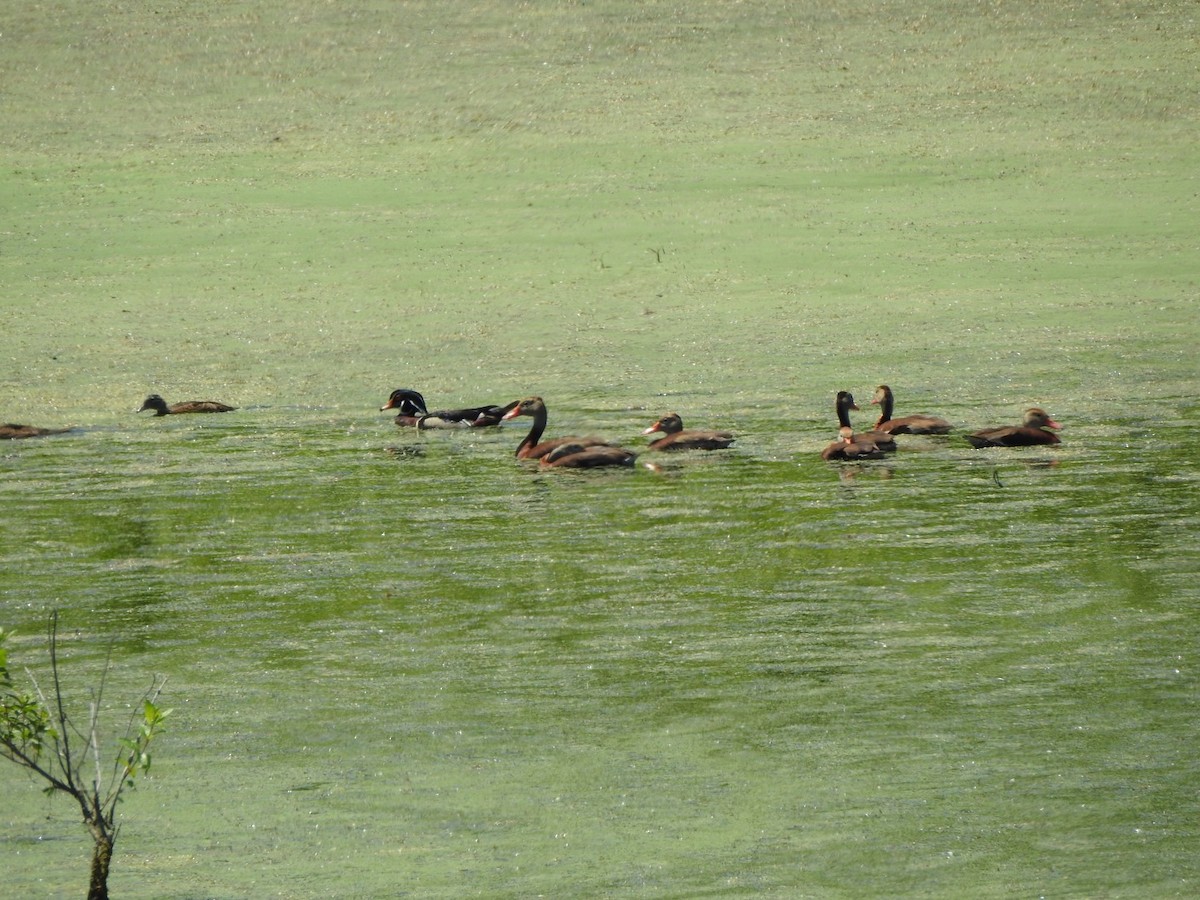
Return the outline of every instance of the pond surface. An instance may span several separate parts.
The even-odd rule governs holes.
[[[65,681],[81,716],[111,650],[104,719],[113,742],[156,673],[174,712],[150,773],[125,800],[111,882],[115,898],[1062,897],[1194,897],[1200,880],[1198,489],[1197,155],[1195,11],[1189,4],[737,3],[471,4],[223,1],[161,5],[16,4],[1,33],[5,118],[0,245],[0,420],[79,428],[48,439],[0,443],[0,627],[17,629],[9,660],[46,680],[45,620],[59,608]],[[690,426],[736,431],[735,448],[621,471],[542,473],[512,457],[528,422],[454,434],[402,431],[377,409],[395,387],[419,388],[435,407],[547,398],[551,435],[598,434],[643,447],[642,429],[672,409]],[[91,847],[75,813],[10,764],[0,765],[0,895],[24,898],[81,896]],[[822,463],[839,388],[866,400],[880,381],[896,389],[898,414],[944,415],[959,429],[947,438],[904,438],[894,458],[850,466]],[[973,451],[962,432],[1015,421],[1035,404],[1066,425],[1053,449]],[[238,404],[231,414],[156,419],[132,413],[149,393]]]
[[[61,605],[69,677],[96,672],[111,641],[115,668],[107,697],[134,700],[152,672],[169,676],[166,704],[176,710],[149,777],[127,801],[112,883],[121,896],[881,896],[909,892],[949,896],[1185,896],[1197,875],[1196,488],[1185,417],[1092,419],[1073,407],[1060,448],[974,451],[960,437],[905,437],[895,458],[858,465],[827,465],[816,455],[830,433],[764,408],[705,425],[735,427],[741,438],[731,451],[655,457],[659,469],[543,473],[511,457],[527,419],[495,429],[430,434],[397,428],[365,404],[363,410],[251,407],[227,415],[135,420],[1,448],[6,624],[21,630],[12,657],[42,671],[44,610]],[[0,771],[6,799],[0,833],[8,882],[24,897],[75,893],[85,870],[87,839],[62,800],[49,803],[11,767]],[[697,396],[648,398],[649,409],[551,402],[551,433],[601,433],[628,441],[669,406],[698,407]],[[928,411],[985,425],[962,399]]]

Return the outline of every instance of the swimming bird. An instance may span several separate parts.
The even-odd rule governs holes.
[[[533,396],[519,401],[502,417],[506,420],[522,416],[530,416],[534,420],[531,429],[518,446],[515,454],[518,459],[542,459],[559,448],[574,447],[570,454],[564,449],[555,460],[564,460],[573,453],[578,453],[593,447],[612,447],[607,442],[595,437],[564,437],[541,442],[548,420],[548,413],[544,402],[541,397]],[[625,464],[615,462],[594,463],[600,465]],[[554,465],[567,466],[567,462],[559,461]]]
[[[380,411],[396,410],[395,425],[424,428],[482,427],[499,424],[508,407],[488,406],[448,410],[428,411],[424,397],[413,389],[398,389],[393,391]]]
[[[853,433],[849,415],[850,410],[859,410],[852,394],[846,391],[839,391],[836,397],[835,404],[841,435],[841,429],[851,429],[851,443],[871,443],[884,452],[892,452],[896,450],[896,444],[894,438],[888,433],[876,430],[859,433]]]
[[[878,385],[871,403],[881,405],[880,416],[873,429],[888,434],[946,434],[953,428],[947,420],[938,417],[920,414],[893,419],[892,414],[894,403],[893,391],[886,385]]]
[[[704,430],[684,430],[682,420],[678,413],[671,412],[658,419],[653,425],[643,431],[643,436],[661,432],[664,436],[649,443],[649,449],[659,451],[708,450],[726,449],[736,440],[732,432]]]
[[[829,444],[822,452],[821,457],[825,460],[849,460],[876,459],[885,457],[887,453],[872,441],[861,439],[862,435],[854,435],[852,429],[848,427],[841,427],[839,431],[839,439]]]
[[[592,468],[610,466],[634,466],[637,454],[619,446],[602,445],[588,445],[572,442],[559,445],[541,457],[539,464],[541,468]]]
[[[1051,430],[1060,430],[1063,426],[1054,420],[1041,408],[1034,407],[1025,410],[1022,425],[987,428],[965,437],[975,448],[1031,446],[1060,444],[1060,438]]]
[[[0,424],[0,440],[22,439],[66,433],[72,430],[71,428],[52,429],[14,423]]]
[[[232,411],[238,408],[214,401],[188,401],[178,403],[168,406],[160,395],[154,394],[146,399],[138,411],[154,410],[156,416],[164,416],[174,414],[209,413],[216,413]]]

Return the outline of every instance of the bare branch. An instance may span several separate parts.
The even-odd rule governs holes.
[[[59,673],[57,639],[58,611],[54,610],[51,615],[48,626],[49,651],[55,698],[55,706],[59,726],[55,746],[63,772],[64,780],[74,789],[77,782],[72,764],[69,734],[72,728],[64,706]]]
[[[107,881],[114,843],[120,828],[116,821],[116,806],[123,790],[134,785],[134,772],[150,770],[150,747],[172,710],[160,710],[155,704],[167,680],[155,677],[142,695],[141,716],[131,716],[107,786],[104,782],[100,729],[101,708],[113,650],[110,644],[100,681],[92,693],[85,730],[78,729],[68,712],[60,675],[57,636],[57,610],[51,615],[48,627],[49,650],[53,697],[47,697],[33,673],[28,673],[36,694],[14,692],[3,646],[7,633],[0,630],[0,756],[28,769],[48,783],[47,792],[62,791],[75,800],[94,842],[89,897],[108,898]],[[90,757],[95,773],[88,786],[81,774]],[[71,746],[72,732],[82,744]]]

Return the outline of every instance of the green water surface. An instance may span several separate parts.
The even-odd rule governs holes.
[[[105,723],[114,739],[153,674],[165,674],[171,716],[150,773],[124,801],[111,881],[114,897],[1193,897],[1199,876],[1197,485],[1197,23],[1191,4],[764,3],[700,4],[188,3],[154,7],[18,3],[0,29],[6,111],[0,255],[0,416],[74,433],[0,445],[0,627],[16,629],[9,664],[45,679],[45,616],[58,608],[66,682],[81,709],[111,649]],[[641,459],[635,470],[543,473],[512,456],[529,420],[452,434],[398,429],[378,408],[394,387],[420,388],[435,407],[546,397],[551,435],[598,434],[644,449],[639,432],[665,412],[739,435],[731,451]],[[10,764],[0,767],[0,896],[82,895],[90,847],[76,813]],[[839,388],[866,400],[886,380],[904,413],[948,417],[955,435],[903,438],[895,457],[854,466],[821,462]],[[974,451],[962,432],[1015,421],[1035,403],[1065,425],[1060,447]],[[232,414],[157,419],[133,412],[148,393],[237,404]]]

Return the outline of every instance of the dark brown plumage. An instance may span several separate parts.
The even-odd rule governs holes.
[[[853,433],[849,415],[850,410],[859,410],[852,394],[846,391],[840,391],[837,395],[835,404],[839,425],[839,433],[842,437],[842,442],[861,445],[870,444],[885,453],[896,451],[896,444],[894,438],[889,434],[879,431],[873,431],[861,433]],[[848,428],[850,432],[850,441],[845,441],[845,432]],[[831,450],[834,445],[830,445],[826,450]]]
[[[13,423],[0,424],[0,440],[22,439],[66,433],[73,430],[69,428],[53,429]]]
[[[822,451],[821,456],[823,460],[849,460],[876,459],[885,457],[887,453],[879,447],[875,443],[853,434],[852,429],[848,427],[841,427],[839,431],[839,439],[831,443]]]
[[[185,401],[168,406],[161,396],[155,394],[148,397],[138,411],[154,410],[156,416],[162,416],[176,414],[216,413],[233,411],[238,408],[214,401]]]
[[[684,430],[681,417],[673,412],[665,415],[644,431],[643,435],[662,433],[666,436],[653,441],[649,445],[649,449],[658,451],[713,450],[728,448],[735,439],[733,433],[722,431],[698,430]]]
[[[547,426],[548,412],[541,397],[529,397],[518,402],[503,416],[505,420],[528,415],[535,420],[530,430],[518,446],[515,456],[520,459],[542,459],[554,453],[553,459],[546,465],[572,468],[611,465],[632,465],[632,456],[627,462],[618,454],[606,452],[597,454],[572,462],[573,457],[581,455],[594,448],[603,448],[607,450],[621,450],[596,437],[566,437],[544,441],[540,440]]]
[[[1060,430],[1062,425],[1052,420],[1043,409],[1035,407],[1027,409],[1024,415],[1022,425],[988,428],[965,437],[975,448],[998,447],[1012,447],[1060,444],[1060,438],[1049,429]]]
[[[560,445],[541,457],[539,465],[543,468],[592,468],[608,466],[634,466],[637,453],[616,446],[602,445],[586,445],[569,442]]]
[[[879,385],[871,402],[881,406],[881,414],[873,429],[887,434],[945,434],[951,432],[952,426],[947,420],[938,417],[920,414],[893,419],[894,396],[888,385]]]

